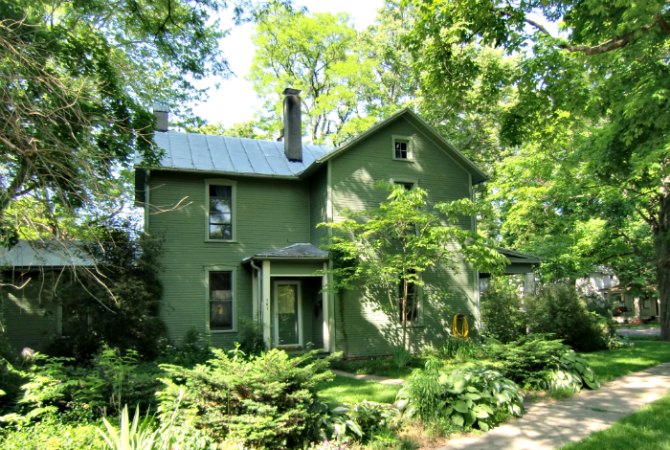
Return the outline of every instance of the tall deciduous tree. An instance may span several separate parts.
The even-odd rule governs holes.
[[[633,230],[640,221],[645,222],[654,250],[653,260],[661,305],[661,335],[670,340],[670,139],[670,65],[667,58],[670,45],[670,9],[664,0],[640,2],[614,1],[605,6],[601,2],[564,0],[548,1],[525,0],[517,3],[502,3],[490,0],[471,2],[437,0],[427,1],[410,1],[418,10],[418,20],[414,29],[414,41],[430,41],[441,52],[435,55],[432,68],[428,68],[436,83],[449,84],[470,73],[461,69],[463,61],[453,57],[467,45],[498,47],[520,58],[520,72],[505,84],[517,87],[518,99],[502,115],[501,137],[509,144],[523,146],[534,143],[541,158],[551,158],[551,152],[565,153],[574,166],[561,175],[579,175],[559,205],[554,205],[554,197],[545,205],[554,215],[581,217],[582,224],[599,217],[612,225],[604,231]],[[552,141],[555,125],[573,130],[572,136],[561,143]],[[561,170],[555,170],[550,176],[555,180]],[[563,187],[568,188],[568,179],[564,179]]]
[[[117,180],[122,168],[137,152],[150,162],[158,160],[151,139],[153,119],[149,109],[154,101],[163,100],[177,107],[183,102],[199,94],[190,81],[227,70],[218,48],[218,40],[223,35],[209,16],[221,6],[214,0],[118,0],[108,1],[0,0],[0,102],[4,105],[0,109],[0,243],[8,244],[17,238],[21,224],[34,223],[16,201],[30,198],[57,228],[60,214],[71,216],[75,210],[103,208],[118,191]]]
[[[376,208],[359,213],[351,213],[346,220],[320,224],[332,229],[334,233],[329,249],[336,255],[337,262],[332,270],[336,287],[345,289],[365,285],[385,294],[375,300],[380,308],[393,319],[400,318],[402,328],[401,343],[403,349],[409,349],[408,323],[416,312],[416,302],[411,300],[410,286],[423,286],[423,274],[433,269],[446,270],[454,268],[456,263],[463,258],[480,269],[490,271],[503,266],[507,260],[477,236],[476,231],[463,228],[459,223],[460,218],[474,215],[479,212],[479,207],[467,200],[429,204],[427,191],[417,187],[408,190],[403,186],[394,186],[387,199]]]

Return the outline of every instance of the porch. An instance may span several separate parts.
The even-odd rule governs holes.
[[[257,254],[244,260],[252,269],[252,303],[254,320],[262,325],[263,338],[267,347],[276,347],[288,349],[317,349],[330,353],[333,333],[332,306],[328,292],[324,288],[327,284],[326,272],[328,261],[328,253],[310,244],[294,244],[283,248]]]

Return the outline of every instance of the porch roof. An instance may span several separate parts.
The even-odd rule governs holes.
[[[282,248],[265,251],[244,259],[243,261],[247,262],[251,260],[288,260],[317,261],[323,261],[328,260],[328,252],[324,251],[310,243],[296,243]]]

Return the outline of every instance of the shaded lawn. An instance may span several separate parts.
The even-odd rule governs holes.
[[[370,359],[350,360],[336,360],[331,363],[331,368],[340,370],[356,374],[369,374],[393,378],[407,379],[415,367],[423,367],[423,360],[416,358],[412,358],[407,367],[399,368],[391,359],[375,358]]]
[[[634,340],[634,347],[628,347],[611,350],[579,354],[586,359],[593,369],[600,381],[609,381],[627,374],[660,364],[666,362],[670,362],[670,343],[661,341],[649,340]]]
[[[657,450],[666,450],[670,449],[670,407],[670,393],[665,397],[620,420],[609,428],[590,435],[580,442],[561,447],[562,450],[623,450],[634,449]]]
[[[394,402],[396,395],[399,390],[400,386],[396,385],[385,385],[372,381],[360,380],[337,376],[333,380],[322,384],[319,389],[319,395],[323,401],[332,406],[345,403],[353,404],[365,400],[373,401],[383,403],[390,403]]]

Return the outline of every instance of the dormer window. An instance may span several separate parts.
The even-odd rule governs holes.
[[[409,138],[395,137],[393,139],[394,155],[394,159],[399,160],[403,160],[408,161],[412,160],[412,155],[410,142]]]

